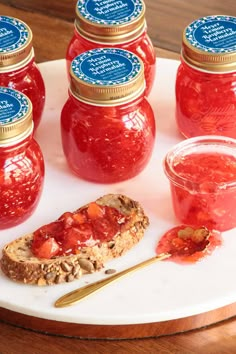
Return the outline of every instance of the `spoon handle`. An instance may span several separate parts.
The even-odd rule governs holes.
[[[58,308],[61,307],[65,307],[73,304],[81,300],[91,294],[97,291],[103,287],[124,276],[139,269],[151,264],[157,261],[161,261],[171,256],[167,253],[162,253],[164,254],[161,254],[146,260],[129,268],[115,274],[107,278],[98,281],[80,288],[73,291],[64,295],[57,300],[54,305]]]

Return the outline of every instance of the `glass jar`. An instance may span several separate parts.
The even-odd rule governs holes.
[[[43,187],[44,175],[44,164],[42,152],[39,146],[32,136],[33,129],[32,114],[32,105],[28,97],[18,91],[0,86],[0,197],[0,229],[9,228],[25,221],[34,211],[39,201]]]
[[[69,97],[62,110],[61,117],[61,128],[63,149],[69,165],[76,174],[86,180],[102,183],[108,183],[119,182],[135,176],[141,172],[147,164],[152,154],[155,136],[155,121],[153,111],[148,101],[144,95],[145,84],[143,64],[139,58],[131,52],[120,49],[106,48],[101,48],[88,51],[78,56],[72,61],[70,73],[71,75]]]
[[[219,136],[210,135],[198,137],[189,138],[173,147],[167,154],[164,161],[164,170],[170,182],[171,193],[174,211],[176,216],[182,223],[190,225],[203,226],[220,231],[224,231],[236,227],[236,139]]]
[[[41,74],[35,62],[34,51],[32,45],[32,32],[28,26],[23,22],[15,18],[5,16],[1,16],[0,19],[0,86],[8,87],[19,91],[27,95],[33,105],[33,112],[34,130],[36,130],[40,122],[45,104],[45,85]]]
[[[191,137],[203,135],[221,135],[236,138],[236,17],[222,16],[208,16],[199,19],[187,26],[184,32],[183,37],[181,63],[178,69],[176,79],[176,120],[179,131],[186,137]]]
[[[74,34],[68,46],[66,55],[68,72],[69,73],[71,61],[80,54],[91,49],[103,47],[113,47],[124,49],[132,52],[141,58],[144,64],[145,77],[147,85],[146,88],[146,96],[150,93],[155,78],[156,60],[156,56],[154,48],[150,39],[147,33],[147,28],[145,18],[145,5],[143,0],[123,0],[118,2],[115,0],[103,1],[105,0],[79,0],[76,5],[76,17]]]

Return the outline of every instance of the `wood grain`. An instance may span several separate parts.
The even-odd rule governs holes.
[[[120,354],[181,354],[234,354],[236,347],[236,327],[234,321],[228,320],[219,324],[198,330],[170,336],[165,336],[157,338],[111,341],[105,340],[87,340],[46,335],[8,325],[4,323],[0,323],[0,353],[3,354],[64,354]]]
[[[21,19],[29,25],[33,33],[33,43],[35,51],[36,61],[39,62],[45,62],[45,61],[61,59],[65,57],[66,49],[74,30],[74,20],[68,21],[69,13],[72,12],[74,17],[74,4],[69,6],[68,3],[74,3],[68,0],[62,1],[68,4],[66,8],[61,6],[59,8],[55,6],[55,17],[51,18],[50,13],[52,16],[52,9],[47,13],[48,6],[50,7],[58,2],[54,1],[50,2],[50,6],[46,3],[27,1],[18,1],[11,1],[13,8],[3,4],[9,1],[0,1],[0,15],[11,16]],[[179,53],[175,53],[161,48],[156,49],[157,56],[162,57],[167,57],[173,59],[179,59]],[[57,17],[58,12],[60,14],[64,13],[65,18]],[[32,7],[36,8],[36,12],[29,12]],[[71,9],[73,6],[73,12]],[[65,8],[67,11],[64,12]]]
[[[22,327],[22,328],[34,330],[39,332],[79,338],[88,339],[127,339],[157,337],[184,332],[210,325],[232,317],[236,315],[236,303],[215,310],[188,317],[161,322],[140,324],[124,325],[96,325],[72,323],[67,323],[59,321],[47,320],[14,312],[0,307],[0,320],[12,324]]]
[[[64,0],[60,1],[54,0],[47,1],[35,0],[0,0],[0,13],[3,15],[8,15],[17,17],[25,21],[31,27],[34,34],[34,44],[37,56],[36,57],[38,62],[55,59],[59,59],[64,57],[67,45],[73,33],[73,25],[75,14],[75,10],[76,0]],[[161,57],[171,52],[177,53],[176,57],[171,54],[171,58],[178,58],[180,53],[182,32],[188,24],[199,17],[208,15],[219,14],[224,14],[236,16],[236,0],[227,0],[223,1],[217,0],[210,0],[206,2],[205,0],[192,1],[182,0],[146,0],[146,16],[148,27],[148,32],[152,40],[155,47],[160,48],[156,53]]]
[[[60,0],[62,1],[55,0],[45,1],[37,0],[31,1],[33,0],[1,0],[0,3],[9,6],[14,9],[26,11],[30,13],[34,13],[36,12],[39,14],[45,15],[49,17],[65,20],[72,23],[74,21],[75,13],[75,7],[78,0]]]
[[[182,0],[157,0],[159,1],[151,0],[146,0],[147,8],[146,14],[149,33],[155,46],[158,47],[176,52],[180,52],[182,34],[185,27],[197,18],[209,15],[222,14],[236,16],[236,0],[207,0],[209,1],[201,0],[194,1]]]
[[[33,45],[35,50],[36,62],[42,62],[50,60],[60,59],[65,57],[66,50],[69,40],[72,36],[74,27],[73,23],[68,22],[56,17],[53,19],[47,15],[43,15],[38,12],[31,12],[16,8],[2,5],[0,1],[0,13],[3,15],[13,16],[18,18],[22,20],[27,23],[30,27],[33,33]]]

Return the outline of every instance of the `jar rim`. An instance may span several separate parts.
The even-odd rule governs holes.
[[[195,67],[204,70],[216,73],[221,72],[232,72],[236,70],[235,60],[236,56],[235,44],[236,42],[236,17],[223,15],[211,15],[198,18],[185,27],[182,37],[182,56],[186,62]]]
[[[1,107],[0,120],[0,144],[5,146],[12,143],[17,141],[26,135],[32,130],[32,126],[33,108],[31,100],[23,93],[17,90],[6,87],[0,86],[0,97],[2,101]]]
[[[96,42],[107,43],[116,43],[126,42],[134,39],[142,33],[146,25],[145,16],[146,7],[143,0],[126,0],[121,4],[124,8],[120,17],[117,17],[117,10],[121,6],[114,1],[103,5],[95,6],[100,9],[100,14],[98,14],[97,9],[90,6],[89,5],[90,0],[77,0],[75,11],[76,16],[75,21],[75,26],[78,32],[85,38]],[[108,17],[105,12],[110,12]],[[115,3],[115,9],[113,7]]]
[[[193,193],[214,193],[228,189],[236,188],[236,181],[222,182],[208,182],[209,188],[210,186],[210,191],[203,191],[201,182],[196,182],[184,177],[179,175],[176,171],[174,167],[174,161],[185,153],[187,155],[193,152],[198,153],[200,147],[209,146],[221,148],[225,151],[224,155],[232,156],[236,156],[236,139],[228,137],[223,136],[211,135],[203,135],[205,136],[200,136],[186,139],[175,145],[167,153],[164,159],[163,163],[164,171],[170,182],[172,182],[174,185],[192,192]]]
[[[7,16],[1,16],[0,23],[2,27],[4,23],[4,27],[5,31],[4,35],[8,39],[3,41],[4,45],[0,47],[0,68],[4,70],[6,68],[13,66],[21,65],[23,61],[24,62],[29,59],[32,54],[32,50],[33,46],[32,47],[33,36],[31,28],[23,21],[15,17]]]
[[[92,49],[80,54],[72,60],[70,68],[70,90],[74,96],[81,100],[92,104],[109,105],[117,105],[129,102],[138,97],[144,92],[146,84],[144,73],[144,65],[141,59],[134,53],[120,48],[101,47]]]

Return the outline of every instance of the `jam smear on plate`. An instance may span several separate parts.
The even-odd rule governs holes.
[[[221,234],[214,230],[208,230],[205,226],[200,227],[196,227],[185,225],[180,225],[174,227],[166,232],[162,237],[157,245],[156,250],[157,254],[166,253],[172,255],[167,259],[180,263],[193,263],[198,261],[210,254],[214,251],[216,247],[221,245]]]

